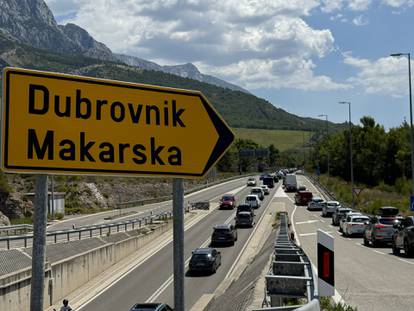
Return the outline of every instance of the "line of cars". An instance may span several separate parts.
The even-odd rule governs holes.
[[[402,249],[407,256],[414,256],[414,216],[403,217],[399,215],[399,210],[394,207],[382,207],[377,210],[377,215],[369,216],[363,214],[350,208],[342,207],[338,201],[325,201],[319,197],[313,197],[306,208],[310,211],[322,211],[322,217],[332,217],[332,226],[338,226],[340,231],[345,237],[358,236],[362,236],[364,245],[376,247],[382,245],[391,244],[393,253],[397,255]]]
[[[210,247],[198,248],[193,251],[189,263],[189,268],[188,273],[192,274],[195,273],[206,272],[212,274],[216,272],[221,263],[221,252],[217,250],[214,246],[219,245],[229,245],[233,246],[236,242],[238,238],[237,229],[244,227],[253,228],[255,221],[255,214],[254,210],[261,207],[261,202],[270,192],[269,187],[266,185],[257,186],[256,178],[252,177],[247,180],[247,185],[252,186],[250,190],[250,194],[246,195],[243,203],[237,205],[235,196],[231,194],[227,194],[223,195],[220,201],[219,209],[236,209],[234,226],[232,223],[220,224],[213,227],[213,231],[211,237]]]

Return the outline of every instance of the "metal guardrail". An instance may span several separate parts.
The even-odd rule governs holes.
[[[0,234],[1,236],[4,232],[6,236],[10,235],[10,232],[14,232],[15,235],[17,235],[17,232],[21,232],[22,231],[26,232],[33,231],[33,226],[29,224],[17,224],[19,225],[1,226],[0,227]]]
[[[252,311],[262,311],[266,310],[271,311],[275,310],[284,311],[296,310],[307,311],[320,311],[320,306],[317,297],[317,289],[315,285],[315,276],[310,261],[307,256],[299,246],[290,238],[287,213],[285,212],[280,214],[280,225],[274,247],[274,251],[272,264],[268,273],[265,277],[266,281],[266,296],[263,302],[261,309],[256,309]],[[306,299],[307,303],[303,305],[288,306],[287,302],[293,299]]]
[[[69,241],[75,237],[81,240],[82,238],[89,238],[111,234],[114,228],[116,228],[116,232],[124,232],[140,228],[144,225],[152,224],[155,220],[167,220],[172,218],[172,212],[164,212],[161,213],[124,221],[99,225],[92,225],[74,229],[50,231],[46,233],[46,237],[53,237],[52,242],[57,244],[59,236],[65,236],[66,240]],[[28,234],[26,235],[14,236],[0,237],[0,244],[5,243],[7,249],[11,249],[11,241],[23,241],[23,245],[26,249],[28,242],[33,240],[33,234]],[[81,234],[86,232],[90,233],[87,236]],[[190,211],[187,207],[186,212]]]
[[[172,195],[167,195],[169,196],[164,196],[162,197],[145,199],[118,203],[116,204],[117,208],[125,208],[138,206],[155,203],[172,200]],[[188,194],[205,189],[206,188],[222,183],[242,178],[248,177],[253,175],[257,175],[257,173],[248,173],[250,174],[237,175],[227,178],[219,180],[192,188],[184,191],[184,194]]]

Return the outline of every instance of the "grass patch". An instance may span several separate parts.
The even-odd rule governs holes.
[[[357,308],[349,306],[350,305],[339,303],[337,304],[332,301],[329,297],[321,297],[320,300],[321,311],[357,311]]]
[[[23,218],[18,218],[10,219],[10,221],[11,225],[28,224],[33,224],[33,221],[31,217],[25,217]]]
[[[268,146],[272,144],[281,151],[303,146],[303,142],[307,143],[312,132],[306,131],[279,130],[254,129],[240,128],[233,128],[237,138],[244,139],[250,139],[262,146]]]
[[[407,181],[399,180],[394,187],[382,184],[376,187],[369,188],[366,185],[358,184],[354,187],[363,189],[359,195],[355,195],[356,203],[356,208],[369,214],[375,214],[378,209],[383,206],[393,206],[399,208],[402,214],[406,215],[410,214],[409,207],[409,195],[406,191],[407,185],[405,185],[411,181]],[[352,202],[351,184],[338,177],[328,177],[325,175],[320,175],[320,182],[328,188],[335,196],[338,200],[351,206]]]

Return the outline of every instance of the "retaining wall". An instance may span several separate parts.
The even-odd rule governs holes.
[[[47,264],[45,276],[44,299],[44,309],[58,303],[69,294],[103,272],[110,267],[141,248],[153,239],[168,231],[172,226],[171,222],[162,224],[151,232],[147,234],[132,236],[123,240],[115,242],[108,242],[103,245],[63,260]],[[30,310],[30,291],[31,269],[30,267],[0,277],[0,310],[15,311]],[[116,234],[110,237],[116,237]]]

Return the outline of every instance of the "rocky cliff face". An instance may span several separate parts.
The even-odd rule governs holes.
[[[12,39],[38,48],[51,50],[64,53],[77,53],[96,58],[108,60],[115,60],[110,50],[103,44],[96,41],[84,30],[76,25],[70,24],[63,26],[59,26],[56,22],[52,13],[43,0],[0,0],[0,32]]]

